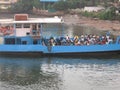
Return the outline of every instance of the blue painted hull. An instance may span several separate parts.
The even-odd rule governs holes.
[[[45,55],[50,56],[99,56],[108,55],[106,56],[113,55],[119,55],[120,53],[120,44],[110,44],[106,45],[92,45],[86,46],[88,45],[84,46],[51,46],[47,47],[49,46],[35,45],[0,45],[0,51],[1,55],[4,54],[8,54],[10,55],[15,54],[22,55],[22,54],[24,55],[29,54],[27,55],[32,55],[34,54],[40,56],[47,56]]]
[[[117,37],[115,43],[109,36],[109,40],[107,37],[109,34],[108,32],[106,35],[106,40],[105,37],[98,36],[100,37],[88,35],[86,38],[81,37],[82,35],[79,37],[69,38],[69,39],[63,36],[57,37],[58,38],[51,37],[47,38],[42,34],[42,30],[44,30],[44,24],[59,24],[63,25],[64,20],[63,19],[58,17],[50,18],[28,18],[28,15],[24,14],[16,14],[14,17],[14,19],[8,19],[2,20],[0,21],[4,24],[9,24],[11,25],[3,26],[5,28],[1,28],[1,31],[5,31],[0,33],[4,35],[2,36],[0,36],[0,53],[3,54],[10,54],[8,55],[14,54],[12,55],[17,54],[21,55],[22,54],[26,55],[27,54],[29,55],[34,54],[46,56],[47,55],[55,56],[58,55],[70,56],[83,55],[91,55],[98,54],[98,55],[106,53],[107,54],[113,54],[117,52],[119,55],[120,47],[120,36]],[[79,45],[79,44],[84,46],[76,46],[74,45]],[[93,44],[102,44],[100,45],[91,45]],[[25,20],[21,18],[26,17],[27,17]],[[83,39],[87,39],[88,40],[81,40]],[[91,43],[90,44],[90,40],[92,40]],[[70,45],[68,46],[63,46],[65,45]],[[16,17],[20,17],[20,21],[19,18]],[[28,24],[27,26],[24,24]],[[110,44],[105,44],[108,43]],[[47,46],[50,45],[52,46]],[[95,39],[93,40],[91,39]],[[8,33],[9,32],[11,33]],[[86,41],[88,42],[85,42]],[[103,44],[105,45],[102,45]],[[54,45],[56,46],[53,46]],[[57,46],[58,45],[60,46]]]

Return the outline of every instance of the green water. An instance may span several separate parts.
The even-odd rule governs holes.
[[[0,60],[0,90],[75,90],[119,90],[120,86],[120,62],[119,58],[109,59],[91,59],[73,58],[60,58],[50,57],[38,58],[34,57],[30,58],[24,58],[16,57],[18,58],[10,57],[1,57]]]
[[[52,24],[44,24],[43,27],[42,34],[44,37],[48,37],[52,36],[56,37],[60,36],[64,36],[69,35],[67,36],[73,37],[77,35],[79,36],[83,34],[83,35],[88,34],[103,35],[104,35],[109,31],[104,31],[94,29],[96,28],[85,26],[78,26],[68,25],[70,26],[63,24],[65,25],[55,24],[50,25]],[[111,34],[112,36],[112,33]]]

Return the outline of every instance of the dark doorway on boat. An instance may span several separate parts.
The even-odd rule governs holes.
[[[16,42],[17,40],[16,44],[21,44],[21,38],[16,38]]]
[[[33,24],[32,27],[32,34],[35,35],[36,35],[37,29],[37,24]]]
[[[35,40],[33,42],[34,45],[38,44],[38,42],[39,41]]]

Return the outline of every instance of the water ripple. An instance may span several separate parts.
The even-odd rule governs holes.
[[[119,90],[120,86],[120,63],[119,58],[117,59],[111,59],[107,60],[103,59],[83,59],[77,58],[79,59],[71,58],[35,58],[37,59],[31,58],[0,58],[0,90],[75,90],[101,90]]]

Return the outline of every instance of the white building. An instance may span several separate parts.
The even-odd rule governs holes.
[[[18,1],[19,0],[0,0],[0,9],[6,9],[10,7],[11,5],[12,4]]]
[[[84,7],[83,11],[92,12],[96,12],[106,9],[103,7],[98,7],[92,6],[94,7]]]

